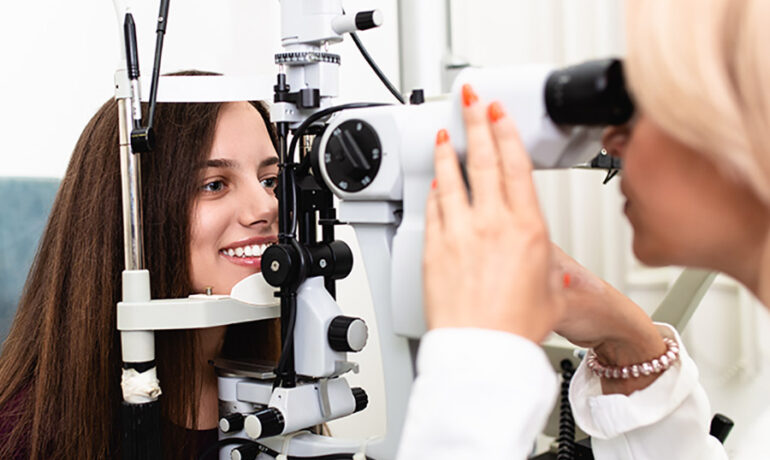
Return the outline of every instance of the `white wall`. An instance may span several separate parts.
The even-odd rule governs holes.
[[[117,23],[109,0],[80,0],[76,2],[47,1],[6,2],[0,14],[0,86],[2,93],[0,116],[0,175],[61,176],[80,131],[95,110],[112,94],[112,75],[118,60]],[[619,0],[509,0],[451,0],[455,53],[476,65],[495,66],[536,60],[562,63],[623,53],[623,3]],[[768,331],[768,316],[745,291],[729,280],[719,279],[683,336],[701,369],[702,380],[716,409],[736,419],[737,425],[727,444],[732,453],[751,444],[745,441],[752,427],[766,430],[769,424],[756,421],[769,402],[770,371],[767,340],[760,331]],[[622,205],[616,182],[601,187],[601,175],[590,172],[537,172],[536,176],[542,204],[555,240],[576,258],[623,290],[650,312],[657,304],[678,271],[649,269],[640,265],[629,252],[630,232],[619,211]],[[273,74],[272,55],[278,44],[278,0],[230,0],[223,2],[187,0],[172,3],[162,70],[167,71],[195,68],[233,74]],[[338,434],[361,436],[380,433],[385,428],[381,402],[385,398],[375,340],[358,358],[363,372],[350,380],[370,391],[371,408],[332,426]],[[382,68],[398,84],[396,0],[345,0],[345,6],[350,9],[381,8],[387,21],[382,28],[360,35]],[[348,41],[336,48],[343,58],[342,97],[348,100],[392,100]],[[360,263],[352,275],[340,283],[340,300],[343,308],[374,323],[365,276]],[[139,30],[140,56],[143,75],[150,75],[157,2],[133,1]],[[350,230],[339,232],[353,242]]]

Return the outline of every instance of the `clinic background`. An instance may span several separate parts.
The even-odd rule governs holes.
[[[3,93],[0,102],[0,176],[62,177],[78,136],[94,112],[113,92],[113,74],[118,65],[118,28],[111,0],[78,0],[74,2],[44,1],[6,2],[0,13],[0,87]],[[497,66],[537,61],[563,64],[624,53],[623,6],[622,0],[450,0],[452,55],[477,66]],[[749,436],[758,444],[770,426],[770,414],[765,415],[770,396],[770,317],[748,292],[726,277],[718,277],[682,336],[698,365],[714,411],[724,413],[737,423],[726,444],[731,454],[750,449]],[[641,265],[630,252],[630,229],[622,214],[623,197],[618,193],[618,180],[602,186],[603,173],[588,171],[536,172],[541,202],[554,240],[579,261],[623,291],[650,312],[655,308],[681,269],[652,269]],[[279,49],[280,13],[278,0],[229,0],[225,2],[188,0],[172,2],[163,56],[163,73],[192,68],[234,75],[274,75],[273,54]],[[349,314],[364,317],[373,333],[367,348],[352,360],[361,363],[361,373],[350,378],[350,384],[365,387],[371,398],[367,411],[330,423],[333,433],[342,436],[365,436],[384,432],[384,397],[374,316],[363,266],[351,228],[342,228],[338,234],[352,245],[356,259],[354,273],[338,284],[340,306]],[[398,0],[343,0],[348,10],[381,9],[385,20],[383,27],[359,34],[370,53],[397,87],[399,81]],[[340,91],[342,101],[394,101],[348,39],[329,50],[341,54]],[[151,75],[158,1],[130,0],[137,23],[142,78]]]

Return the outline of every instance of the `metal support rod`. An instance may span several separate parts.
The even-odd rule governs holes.
[[[448,54],[447,41],[448,28],[447,23],[448,13],[446,0],[398,0],[399,18],[399,29],[400,83],[401,93],[406,97],[415,89],[423,89],[426,97],[436,96],[442,94],[442,83],[445,58]]]
[[[133,128],[132,108],[130,102],[124,98],[117,99],[119,114],[119,135],[121,170],[122,197],[125,270],[139,270],[144,269],[144,255],[141,186],[141,174],[140,155],[131,153],[130,140],[130,133]]]
[[[288,148],[289,123],[280,121],[277,125],[279,148],[279,163],[280,167],[278,185],[279,222],[279,243],[284,244],[291,244],[293,237],[295,214],[296,210],[292,205],[297,194],[294,176],[294,165],[289,155]],[[282,387],[295,387],[296,380],[293,345],[291,340],[287,340],[288,336],[293,333],[290,327],[296,313],[296,286],[282,286],[280,290],[281,310],[281,341],[285,348],[282,351],[282,359],[284,364],[278,371]]]

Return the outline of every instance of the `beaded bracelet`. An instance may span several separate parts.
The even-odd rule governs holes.
[[[592,372],[600,378],[619,379],[637,378],[641,376],[648,376],[652,374],[657,374],[665,371],[679,359],[679,347],[675,340],[668,338],[662,338],[667,347],[666,352],[657,358],[641,363],[619,367],[605,365],[600,363],[596,354],[593,349],[588,350],[587,365]]]

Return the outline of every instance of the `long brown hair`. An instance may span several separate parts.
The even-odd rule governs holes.
[[[122,398],[119,386],[121,361],[119,338],[116,328],[116,304],[121,298],[121,273],[124,268],[118,138],[118,108],[115,100],[108,101],[98,110],[79,138],[59,190],[18,307],[17,313],[0,357],[0,425],[14,423],[5,439],[0,439],[0,458],[11,458],[22,450],[32,458],[103,458],[116,456],[120,450],[119,406]],[[156,146],[152,152],[141,156],[146,268],[150,271],[152,298],[185,297],[194,291],[189,276],[190,215],[200,180],[199,166],[208,156],[221,103],[159,103],[155,114]],[[195,358],[198,345],[193,330],[156,332],[156,355],[160,382],[165,394],[160,398],[165,421],[190,421],[196,426],[200,376],[203,371]],[[276,359],[280,340],[276,321],[251,323],[245,335],[243,326],[236,328],[240,340],[249,339],[242,347],[258,350],[260,359]],[[168,457],[179,457],[178,430],[166,429],[163,435]],[[262,116],[275,142],[267,111],[261,103],[252,103]]]

